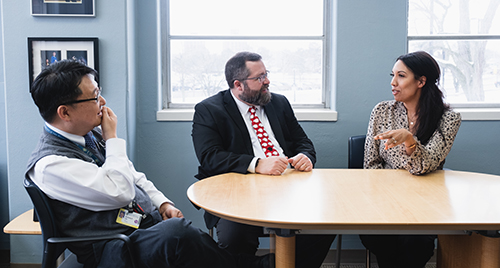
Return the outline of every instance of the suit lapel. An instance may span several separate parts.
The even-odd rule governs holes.
[[[273,132],[280,146],[285,152],[287,151],[286,146],[286,144],[282,130],[282,128],[275,109],[273,102],[272,101],[263,107],[267,116]]]
[[[230,116],[234,122],[234,123],[241,134],[242,137],[248,141],[244,143],[249,154],[253,155],[253,150],[251,140],[249,135],[248,130],[239,110],[231,94],[230,90],[227,90],[224,95],[224,104],[225,108]]]

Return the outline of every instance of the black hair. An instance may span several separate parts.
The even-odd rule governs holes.
[[[441,72],[438,64],[432,56],[426,52],[422,51],[415,52],[400,56],[397,60],[401,60],[414,74],[414,79],[419,80],[423,77],[427,78],[425,84],[422,88],[420,98],[418,102],[417,112],[418,118],[418,125],[416,135],[422,144],[426,144],[435,131],[438,129],[443,113],[449,109],[449,105],[445,104],[443,100],[443,94],[438,86]]]
[[[262,59],[262,58],[259,54],[250,52],[239,52],[226,62],[225,71],[226,80],[228,84],[229,88],[233,88],[235,80],[242,80],[246,79],[250,75],[248,70],[246,66],[246,61],[258,61]]]
[[[94,76],[95,81],[98,81],[98,75],[96,70],[87,66],[80,62],[72,60],[61,60],[63,61],[56,62],[48,66],[36,77],[31,86],[30,92],[33,99],[38,108],[43,119],[47,122],[52,122],[57,112],[57,108],[64,103],[74,100],[83,93],[79,87],[79,86],[84,76],[90,74]]]

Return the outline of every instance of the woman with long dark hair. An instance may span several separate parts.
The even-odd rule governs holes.
[[[424,51],[419,51],[400,56],[394,65],[391,75],[393,77],[391,83],[394,100],[381,102],[375,106],[371,114],[365,145],[364,168],[371,169],[405,169],[414,175],[419,175],[442,169],[446,158],[452,146],[461,123],[461,114],[452,111],[448,105],[443,102],[443,94],[439,88],[440,69],[434,58]],[[433,255],[435,235],[360,235],[363,245],[376,255],[378,263],[380,268],[397,267],[424,267],[427,262]]]

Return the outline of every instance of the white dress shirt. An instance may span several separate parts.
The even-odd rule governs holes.
[[[235,97],[231,90],[231,94],[236,103],[239,110],[243,118],[251,139],[254,155],[255,156],[249,166],[247,171],[251,173],[255,173],[255,168],[256,162],[258,158],[266,158],[266,156],[259,141],[256,133],[252,126],[250,118],[250,112],[248,111],[251,106],[241,101]],[[256,115],[260,120],[264,126],[265,131],[268,133],[270,139],[280,156],[284,156],[283,150],[276,139],[271,126],[269,122],[268,118],[262,107],[255,105],[256,109]]]
[[[149,181],[143,173],[137,172],[126,154],[126,141],[117,137],[106,140],[106,162],[100,167],[93,163],[74,158],[56,155],[51,155],[41,158],[29,172],[29,176],[41,190],[51,198],[93,211],[99,211],[115,209],[128,205],[135,197],[135,184],[143,188],[151,199],[153,204],[158,208],[165,202],[173,203]],[[85,142],[83,137],[64,132],[46,123],[49,128],[73,142],[85,146]]]

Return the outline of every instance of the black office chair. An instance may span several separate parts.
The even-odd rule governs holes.
[[[364,147],[365,143],[366,135],[360,135],[358,136],[353,136],[349,137],[348,144],[348,168],[362,169],[363,167],[364,155]]]
[[[45,195],[31,179],[27,177],[24,181],[24,186],[28,193],[34,205],[35,214],[40,222],[44,244],[43,247],[42,268],[52,268],[56,267],[63,268],[78,268],[83,267],[83,264],[78,263],[75,255],[71,254],[61,262],[61,264],[57,267],[57,260],[64,252],[67,248],[66,243],[82,242],[91,241],[110,240],[119,239],[123,241],[127,247],[131,262],[133,268],[139,267],[132,253],[132,245],[128,236],[121,234],[103,236],[83,237],[61,237],[56,226],[54,215],[49,202],[49,198]]]
[[[354,136],[349,137],[348,142],[348,168],[362,169],[364,160],[364,147],[365,143],[366,135],[360,135]],[[342,235],[337,235],[337,250],[336,267],[340,267],[340,259],[341,245]],[[366,267],[369,268],[370,266],[370,253],[368,249],[366,251]]]

